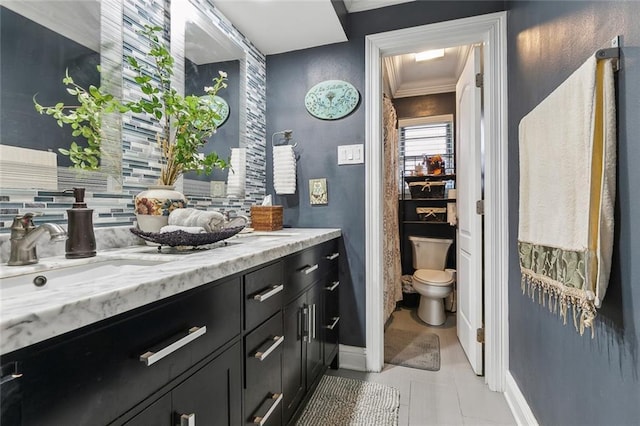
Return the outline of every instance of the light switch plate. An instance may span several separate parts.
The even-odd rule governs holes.
[[[364,163],[364,144],[354,144],[352,145],[342,145],[337,147],[338,153],[338,165],[360,164]]]

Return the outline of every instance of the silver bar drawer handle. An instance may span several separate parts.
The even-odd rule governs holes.
[[[331,255],[327,255],[326,258],[328,260],[333,260],[339,257],[339,253],[335,252],[337,253],[332,253]]]
[[[188,330],[188,334],[180,339],[160,350],[156,352],[149,351],[139,356],[141,362],[145,363],[146,366],[150,366],[163,358],[203,335],[206,333],[206,325],[201,327],[193,327]]]
[[[284,340],[284,336],[275,336],[271,339],[275,342],[268,347],[265,351],[257,351],[254,356],[256,358],[261,361],[262,361],[268,357]]]
[[[310,330],[311,326],[310,321],[310,307],[305,307],[302,309],[303,321],[307,323],[305,324],[305,328],[303,331],[303,341],[305,342],[309,342],[310,340]]]
[[[180,426],[196,426],[195,416],[195,412],[191,414],[182,414],[180,418]]]
[[[340,317],[334,317],[332,318],[333,322],[331,325],[326,326],[327,329],[332,330],[333,330],[338,323],[340,319]]]
[[[261,293],[254,295],[252,299],[262,302],[268,299],[278,293],[282,291],[284,287],[283,284],[279,284],[281,285],[276,285],[271,287],[267,290]]]
[[[317,264],[314,265],[307,268],[303,270],[304,273],[308,275],[309,274],[312,272],[313,272],[318,269],[319,265]]]
[[[252,423],[262,426],[267,422],[270,416],[275,410],[278,405],[279,405],[283,398],[283,393],[274,393],[271,397],[274,401],[273,403],[264,416],[255,416]]]
[[[332,285],[325,287],[326,290],[331,291],[335,290],[339,285],[341,283],[338,281],[334,281],[332,284]]]
[[[312,339],[316,340],[316,304],[313,304],[311,305],[312,309]]]

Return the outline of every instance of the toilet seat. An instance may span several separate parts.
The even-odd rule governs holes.
[[[453,279],[452,273],[446,271],[426,269],[420,269],[415,271],[412,278],[421,284],[436,286],[451,286]]]

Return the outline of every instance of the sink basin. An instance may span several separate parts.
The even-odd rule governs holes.
[[[253,231],[255,232],[237,234],[235,238],[237,242],[251,243],[255,243],[266,242],[276,240],[280,240],[287,237],[294,236],[298,235],[298,233],[292,232],[280,232],[282,231],[275,232],[257,231]]]
[[[46,289],[60,289],[72,285],[90,282],[98,278],[102,278],[110,275],[131,273],[142,267],[152,266],[167,262],[161,261],[122,259],[107,260],[35,272],[0,279],[0,294],[3,298],[29,294]]]

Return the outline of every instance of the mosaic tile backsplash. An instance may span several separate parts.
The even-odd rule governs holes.
[[[136,220],[133,211],[133,196],[156,182],[160,172],[155,134],[161,127],[144,116],[127,115],[122,118],[122,180],[114,186],[109,183],[106,177],[95,176],[80,183],[71,184],[68,170],[58,169],[58,191],[46,190],[0,190],[0,235],[0,240],[4,240],[14,217],[27,212],[38,212],[42,214],[34,219],[35,223],[51,222],[66,225],[67,220],[66,210],[72,207],[73,198],[61,190],[77,186],[87,186],[86,202],[89,208],[94,209],[94,227],[99,228],[118,226],[132,226]],[[225,211],[232,210],[241,214],[248,214],[250,206],[261,202],[265,194],[265,136],[266,132],[265,111],[266,62],[264,56],[207,0],[192,0],[194,4],[222,31],[245,47],[247,54],[240,65],[245,77],[240,83],[242,91],[248,94],[245,107],[241,114],[241,125],[238,145],[247,149],[246,191],[244,199],[220,198],[211,198],[208,183],[186,180],[179,181],[175,188],[184,192],[189,201],[189,206],[205,209],[214,208]],[[146,24],[165,26],[170,18],[168,2],[161,0],[123,0],[123,56],[146,50],[135,30]],[[124,72],[123,95],[125,99],[132,95],[131,75]],[[110,190],[113,186],[118,191]]]

